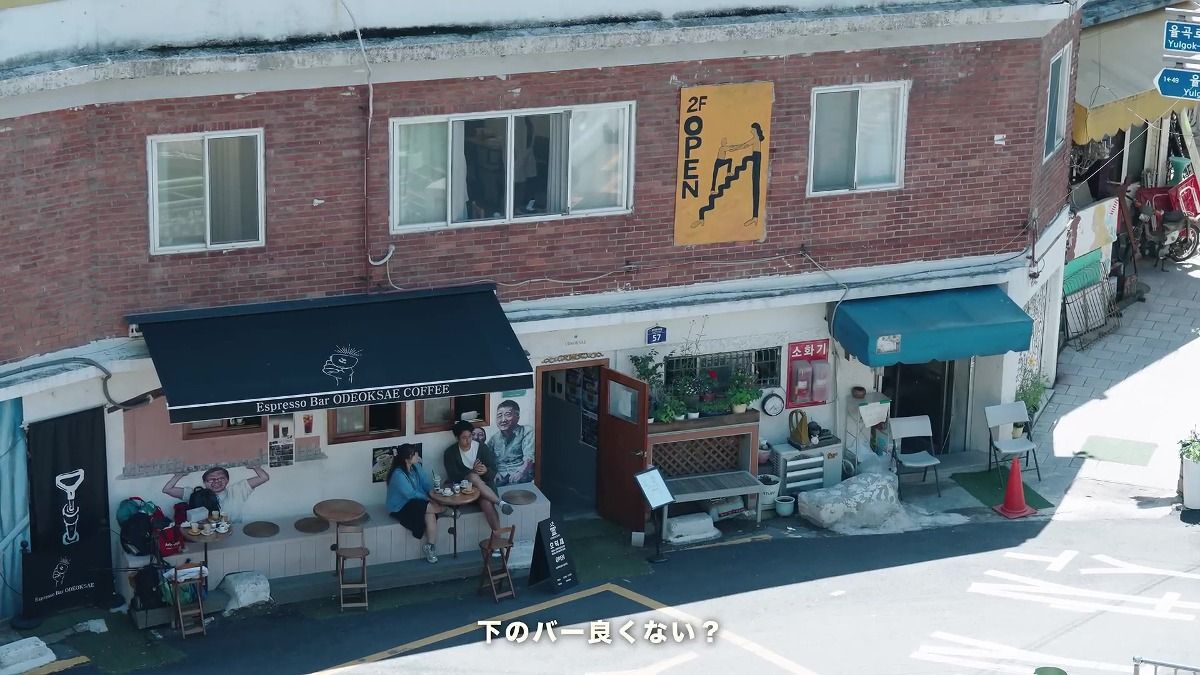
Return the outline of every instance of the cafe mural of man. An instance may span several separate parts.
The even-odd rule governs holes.
[[[520,424],[520,407],[515,401],[506,399],[497,406],[495,419],[498,430],[487,442],[497,458],[498,466],[496,485],[501,486],[532,482],[534,478],[534,434],[531,428]]]

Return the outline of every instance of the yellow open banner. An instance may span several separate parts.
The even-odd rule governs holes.
[[[688,87],[681,90],[674,238],[675,245],[684,245],[763,240],[765,236],[765,215],[771,116],[773,101],[773,84],[769,82]]]

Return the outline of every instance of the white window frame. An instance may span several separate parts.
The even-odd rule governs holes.
[[[149,183],[149,205],[150,253],[154,255],[260,247],[265,245],[266,220],[265,215],[265,148],[263,128],[227,131],[153,135],[147,137],[147,160]],[[208,150],[207,139],[252,136],[256,138],[258,153],[257,161],[259,230],[257,240],[216,245],[211,242],[211,211],[206,207],[205,243],[197,245],[173,246],[160,246],[159,239],[156,145],[162,142],[204,140],[205,165],[204,184],[205,200],[209,197]]]
[[[1046,115],[1044,120],[1043,153],[1043,163],[1048,162],[1065,143],[1067,136],[1066,124],[1070,94],[1069,84],[1070,76],[1070,44],[1061,49],[1050,61],[1050,65],[1047,71],[1047,84]],[[1063,69],[1060,75],[1059,88],[1059,106],[1056,128],[1051,131],[1050,124],[1050,88],[1052,80],[1051,74],[1057,60]],[[1052,132],[1057,136],[1053,149],[1046,151],[1046,140]]]
[[[907,114],[911,81],[905,80],[812,88],[810,96],[810,127],[808,152],[807,197],[815,197],[896,190],[903,189],[906,147],[907,125]],[[900,89],[899,118],[897,122],[896,179],[893,183],[857,188],[813,191],[816,122],[817,95],[847,91],[860,91],[858,102],[861,108],[861,92],[867,90],[896,88]],[[857,181],[859,151],[858,147],[859,135],[857,125],[855,131],[855,183]]]
[[[636,101],[619,102],[558,107],[534,108],[459,114],[395,118],[389,119],[389,232],[394,235],[435,230],[488,226],[501,224],[560,220],[575,218],[626,214],[632,212],[636,114]],[[517,116],[568,112],[567,121],[566,203],[567,213],[520,216],[513,213],[512,201],[514,152],[514,124]],[[501,218],[475,220],[457,223],[453,222],[453,201],[452,158],[454,138],[453,123],[457,121],[506,118],[506,159],[505,216]],[[571,187],[570,111],[621,109],[626,110],[625,131],[622,141],[626,152],[621,188],[623,203],[616,207],[579,210],[570,209]],[[445,221],[403,225],[399,224],[399,185],[400,160],[396,146],[400,126],[441,122],[447,126],[447,156],[446,217]]]

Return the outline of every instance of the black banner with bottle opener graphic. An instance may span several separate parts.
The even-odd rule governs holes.
[[[553,519],[547,518],[538,524],[528,581],[528,585],[532,586],[545,580],[550,579],[552,589],[555,593],[578,584],[575,567],[560,527]]]
[[[30,510],[30,552],[24,555],[22,581],[25,616],[38,616],[61,609],[89,604],[110,597],[114,589],[108,514],[107,467],[103,408],[96,409],[30,424],[27,437]]]

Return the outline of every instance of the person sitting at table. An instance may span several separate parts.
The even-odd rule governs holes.
[[[460,420],[454,424],[452,431],[457,441],[444,451],[443,460],[448,479],[453,482],[460,482],[465,479],[480,492],[479,504],[485,519],[493,531],[500,529],[500,524],[496,509],[498,504],[506,515],[512,512],[512,507],[501,500],[492,487],[497,473],[497,463],[495,455],[489,447],[473,439],[474,427],[470,422]]]
[[[438,559],[435,553],[437,533],[436,516],[444,510],[441,505],[432,502],[427,498],[433,487],[432,481],[421,463],[422,457],[414,444],[402,444],[395,453],[387,477],[387,508],[391,516],[398,521],[418,539],[424,539],[423,552],[428,563],[436,563]]]

